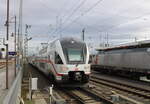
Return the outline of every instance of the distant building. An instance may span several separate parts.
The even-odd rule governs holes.
[[[5,39],[1,38],[0,39],[0,59],[3,58],[5,58],[6,55],[4,54],[6,54],[5,50],[5,46],[3,44],[3,40]]]
[[[6,45],[5,47],[3,40],[4,42],[4,38],[2,37],[0,37],[0,46],[1,58],[5,58],[6,56]],[[9,50],[8,48],[9,52],[13,52],[14,50],[14,37],[11,37],[10,35],[9,40]]]

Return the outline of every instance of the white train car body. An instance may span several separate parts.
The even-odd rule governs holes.
[[[58,83],[75,83],[75,82],[79,83],[83,83],[83,84],[88,82],[90,73],[90,64],[88,63],[89,61],[89,53],[87,45],[84,42],[77,39],[71,38],[63,38],[61,39],[59,41],[59,39],[52,42],[45,48],[41,50],[40,51],[38,55],[34,56],[31,63],[35,66],[41,71],[52,78]]]

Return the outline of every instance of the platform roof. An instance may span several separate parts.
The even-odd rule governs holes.
[[[108,47],[96,48],[96,51],[104,51],[115,50],[122,49],[126,49],[139,48],[150,47],[150,40],[145,40],[143,41],[138,41],[129,43],[121,44],[113,46]]]

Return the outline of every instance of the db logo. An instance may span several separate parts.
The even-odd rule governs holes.
[[[80,69],[76,68],[75,67],[75,71],[78,71]]]

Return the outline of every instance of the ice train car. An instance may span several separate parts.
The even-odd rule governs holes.
[[[148,41],[142,41],[125,44],[112,47],[106,48],[97,49],[98,53],[94,58],[92,63],[93,65],[93,67],[97,67],[97,69],[108,73],[115,73],[113,72],[120,74],[128,75],[135,78],[138,78],[142,76],[147,76],[145,77],[150,78],[150,40],[146,40]]]
[[[48,46],[40,50],[39,54],[31,58],[30,63],[34,66],[35,66],[41,71],[48,76],[49,76],[54,79],[56,83],[62,83],[66,84],[75,83],[84,84],[88,83],[90,74],[91,72],[90,73],[89,55],[88,47],[87,47],[86,43],[78,39],[72,38],[61,38],[63,39],[58,39],[54,41],[47,45]]]

